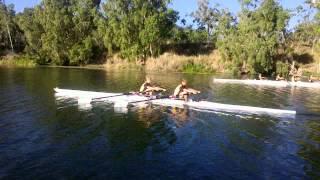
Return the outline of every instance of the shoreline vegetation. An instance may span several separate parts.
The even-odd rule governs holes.
[[[0,57],[0,66],[18,67],[33,67],[37,66],[37,63],[28,57],[23,55],[11,54],[10,53],[4,56]]]
[[[147,71],[168,72],[199,73],[228,73],[253,75],[260,74],[264,76],[273,77],[277,75],[288,77],[291,64],[295,64],[299,68],[303,69],[303,73],[307,75],[319,74],[320,70],[320,4],[315,1],[307,1],[293,9],[285,9],[278,0],[239,1],[241,7],[238,14],[234,14],[216,4],[210,4],[208,0],[198,0],[198,8],[189,15],[190,22],[180,16],[178,12],[170,8],[170,1],[162,0],[156,2],[140,0],[135,1],[129,0],[122,1],[110,0],[103,2],[99,0],[68,0],[64,1],[50,0],[42,0],[33,8],[26,8],[23,12],[15,13],[13,4],[7,5],[0,1],[0,65],[7,66],[22,66],[33,67],[39,65],[92,67],[120,69],[143,69]],[[300,18],[304,19],[297,23],[293,30],[289,30],[289,21],[293,18]]]
[[[142,64],[139,62],[124,60],[118,57],[119,56],[109,57],[104,63],[100,64],[89,64],[81,66],[70,66],[48,65],[39,65],[34,61],[30,60],[30,57],[23,55],[9,54],[0,58],[0,66],[13,67],[32,67],[43,66],[50,67],[73,68],[95,69],[118,70],[143,70],[151,72],[163,72],[182,73],[205,74],[225,73],[230,74],[237,74],[238,72],[231,69],[231,65],[223,61],[217,50],[214,50],[211,54],[207,55],[190,56],[180,55],[169,53],[165,53],[156,58],[149,58],[146,62],[146,64]],[[316,76],[320,76],[320,73],[318,73],[319,64],[315,62],[310,62],[312,63],[302,64],[301,67],[304,71],[304,75],[308,76],[312,74]],[[320,60],[320,54],[317,54],[312,58],[318,61]]]

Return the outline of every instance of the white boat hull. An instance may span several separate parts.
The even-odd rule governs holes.
[[[299,82],[278,81],[268,80],[246,80],[228,79],[214,79],[213,81],[216,83],[236,84],[255,85],[264,86],[283,87],[297,87],[314,88],[320,88],[320,83]]]
[[[176,107],[182,108],[186,106],[194,109],[227,112],[245,114],[265,114],[275,116],[295,116],[297,111],[287,110],[283,110],[267,108],[252,107],[248,106],[231,105],[211,102],[205,101],[201,101],[197,102],[193,101],[186,102],[182,100],[168,99],[157,99],[148,101],[147,97],[136,95],[131,95],[117,96],[122,94],[112,93],[97,92],[87,91],[71,90],[55,88],[56,96],[60,97],[77,98],[80,104],[81,100],[84,102],[90,103],[92,99],[97,98],[106,97],[110,97],[101,100],[112,103],[117,104],[127,104],[133,103],[133,105],[142,104],[146,104],[144,103],[150,102],[155,105],[165,106]],[[138,101],[147,101],[143,102],[136,103]],[[82,100],[87,99],[89,100]],[[117,97],[111,97],[115,96]]]

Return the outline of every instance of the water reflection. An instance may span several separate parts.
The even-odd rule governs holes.
[[[306,124],[306,129],[304,133],[308,140],[309,141],[304,141],[303,139],[299,139],[297,143],[300,145],[299,152],[298,150],[298,155],[302,157],[302,159],[303,159],[309,163],[311,164],[304,166],[304,170],[305,170],[309,177],[316,179],[320,177],[320,152],[319,148],[320,142],[320,123],[318,119],[316,120],[309,120]]]
[[[131,107],[125,112],[120,112],[109,104],[98,102],[92,103],[90,108],[85,109],[79,108],[77,100],[71,99],[56,99],[53,92],[53,87],[112,92],[124,92],[138,88],[147,73],[132,71],[113,71],[49,68],[21,69],[0,69],[0,163],[0,178],[10,179],[23,178],[29,179],[40,178],[74,179],[79,177],[84,178],[138,178],[165,179],[169,177],[180,179],[193,178],[211,178],[264,179],[262,178],[276,179],[293,178],[300,179],[319,178],[320,166],[320,136],[319,132],[320,94],[317,90],[302,88],[272,88],[236,85],[212,84],[212,76],[204,75],[157,73],[148,74],[156,82],[172,91],[181,78],[186,78],[193,87],[199,87],[203,94],[196,98],[223,103],[298,110],[297,119],[275,118],[267,116],[241,115],[226,113],[196,111],[186,108],[174,108],[149,105],[142,107]]]
[[[173,119],[177,128],[183,127],[190,119],[190,115],[189,110],[186,106],[185,108],[171,108],[170,112],[169,112],[170,114],[169,115],[171,119]]]

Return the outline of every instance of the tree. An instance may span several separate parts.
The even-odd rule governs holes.
[[[15,15],[14,6],[11,4],[7,6],[3,3],[5,2],[0,1],[0,48],[3,50],[9,50],[9,49],[13,51],[20,52],[23,47],[24,47],[23,34],[15,21]]]
[[[315,49],[316,49],[320,48],[320,2],[316,0],[308,0],[305,2],[311,6],[309,7],[316,9],[316,13],[314,17],[314,19],[311,26],[312,30],[311,32],[312,36],[311,37],[313,38],[312,43],[312,52],[314,55]],[[319,59],[318,66],[318,74],[320,71],[320,61]]]
[[[23,30],[26,36],[27,44],[28,44],[26,50],[29,54],[36,55],[40,63],[51,63],[59,65],[78,65],[87,64],[95,55],[100,53],[98,50],[102,48],[97,37],[97,24],[99,17],[99,8],[100,0],[43,0],[40,5],[36,6],[35,9],[25,9],[25,11],[18,16],[20,26]]]
[[[101,23],[105,28],[100,28],[105,34],[104,38],[105,46],[109,48],[109,52],[115,50],[119,50],[122,57],[130,59],[133,59],[145,61],[148,56],[157,56],[160,52],[161,46],[169,36],[169,34],[177,20],[177,13],[167,7],[169,2],[168,0],[149,1],[141,0],[126,0],[122,1],[114,0],[109,0],[103,5],[105,14],[105,22]]]
[[[276,66],[276,62],[275,57],[278,52],[277,50],[283,42],[283,36],[285,32],[289,17],[288,11],[284,10],[276,0],[263,0],[259,1],[246,0],[241,2],[242,9],[239,15],[239,21],[236,26],[231,28],[228,35],[220,31],[219,37],[220,36],[232,43],[229,47],[224,46],[223,48],[228,57],[233,60],[233,64],[240,68],[250,70],[254,72],[265,73],[271,73]],[[222,29],[226,29],[222,24]],[[219,43],[221,44],[225,45],[225,43]]]
[[[35,14],[35,9],[31,8],[25,8],[23,12],[18,14],[17,17],[17,21],[20,29],[23,31],[26,43],[25,52],[32,57],[34,55],[36,60],[37,59],[39,64],[45,64],[45,58],[41,53],[42,43],[41,39],[42,35],[44,32],[44,30],[38,19]],[[38,8],[40,7],[35,7]]]
[[[218,20],[220,16],[220,13],[218,9],[218,5],[216,4],[214,8],[209,7],[209,1],[207,0],[198,0],[198,9],[194,12],[191,15],[195,18],[195,22],[197,22],[199,26],[199,28],[205,28],[207,32],[207,41],[209,44],[210,40],[210,39],[213,33],[213,31],[217,24]]]
[[[70,50],[69,49],[69,54],[70,64],[74,65],[81,64],[88,64],[90,61],[92,59],[101,53],[100,49],[102,49],[102,45],[99,38],[97,38],[97,22],[100,17],[99,10],[100,0],[73,0],[72,13],[73,11],[72,23],[74,26],[72,29],[74,35],[73,42],[74,42]]]
[[[237,41],[235,41],[237,37],[237,24],[236,19],[228,10],[224,9],[225,10],[221,10],[221,16],[219,17],[217,29],[217,35],[218,33],[217,40],[217,46],[221,54],[223,59],[227,61],[232,60],[237,60],[237,58],[233,58],[234,54],[236,54],[235,49],[232,48],[237,46],[236,45]]]
[[[59,65],[67,65],[70,63],[70,59],[68,57],[69,50],[70,50],[74,43],[75,35],[73,31],[72,31],[74,26],[72,20],[73,13],[71,10],[71,0],[43,0],[40,5],[40,6],[36,8],[35,15],[42,27],[44,32],[41,36],[42,46],[40,52],[47,60],[47,62],[52,63]]]

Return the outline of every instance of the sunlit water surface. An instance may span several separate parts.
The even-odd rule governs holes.
[[[162,179],[211,178],[260,179],[313,179],[320,179],[320,90],[303,88],[273,88],[238,85],[214,84],[212,75],[173,74],[163,73],[148,74],[155,81],[165,87],[171,92],[181,78],[187,78],[191,86],[201,89],[202,95],[193,98],[222,103],[295,110],[299,114],[294,118],[280,118],[265,116],[244,115],[214,112],[206,112],[157,106],[147,106],[143,108],[131,107],[126,113],[117,111],[112,105],[104,103],[93,103],[91,108],[82,109],[74,99],[57,99],[52,88],[56,87],[94,91],[125,92],[138,89],[147,73],[134,71],[113,71],[43,67],[26,69],[20,68],[0,68],[0,178],[13,179],[35,179],[106,178]]]

